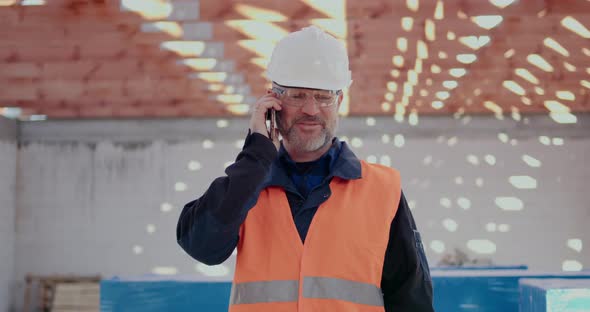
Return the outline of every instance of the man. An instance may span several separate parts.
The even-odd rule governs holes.
[[[399,173],[388,167],[367,163],[356,158],[347,145],[334,137],[338,122],[338,109],[342,101],[342,90],[351,84],[347,50],[334,38],[313,26],[290,34],[276,44],[266,74],[273,83],[273,89],[259,99],[254,107],[245,144],[235,163],[226,169],[227,176],[216,179],[202,197],[187,204],[182,211],[177,228],[177,240],[184,250],[195,259],[209,265],[219,264],[226,260],[237,246],[237,261],[230,302],[230,311],[433,311],[430,275],[419,234],[401,189]],[[269,108],[276,111],[277,129],[283,138],[281,142],[267,130],[265,117]]]

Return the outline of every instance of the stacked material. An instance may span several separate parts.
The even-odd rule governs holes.
[[[557,312],[563,311],[572,312],[586,312],[590,311],[590,279],[585,278],[583,279],[521,279],[519,284],[520,288],[520,312],[544,312],[548,311]]]

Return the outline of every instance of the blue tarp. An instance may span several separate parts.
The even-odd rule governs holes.
[[[150,277],[137,279],[117,278],[101,281],[101,312],[131,312],[135,311],[150,312],[162,311],[195,312],[227,312],[231,286],[231,282],[205,282],[193,280],[166,279]],[[590,272],[578,272],[574,274],[562,274],[536,273],[525,270],[512,269],[504,267],[500,270],[491,269],[481,270],[432,270],[435,308],[437,312],[458,312],[467,311],[490,312],[519,312],[520,297],[519,282],[520,278],[562,278],[571,279],[590,278]]]

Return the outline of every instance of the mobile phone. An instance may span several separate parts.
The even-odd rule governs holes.
[[[266,115],[267,124],[269,136],[270,140],[274,140],[276,133],[275,131],[276,127],[276,113],[275,109],[271,108],[271,109],[267,110]],[[280,94],[275,88],[273,88],[270,90],[273,95],[275,98],[279,98]]]
[[[272,109],[267,110],[266,115],[269,137],[272,140],[274,140],[276,123],[276,113],[275,109],[270,108]]]

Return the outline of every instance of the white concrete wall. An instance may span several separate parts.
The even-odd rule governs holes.
[[[10,299],[13,295],[14,283],[14,260],[15,238],[15,210],[16,206],[15,199],[16,170],[17,162],[17,127],[16,122],[4,118],[0,116],[0,311],[4,312],[9,310]]]
[[[19,282],[27,271],[42,274],[62,273],[116,275],[139,275],[155,272],[168,272],[180,275],[196,275],[205,280],[231,278],[234,258],[219,267],[206,268],[193,261],[175,244],[175,226],[182,205],[202,193],[213,178],[222,175],[225,165],[233,160],[239,151],[246,132],[246,119],[224,121],[208,120],[154,121],[54,121],[22,124],[18,177],[20,189],[17,210],[16,275]],[[349,118],[341,123],[340,135],[346,136],[359,157],[392,165],[401,171],[404,189],[423,235],[431,266],[435,265],[443,254],[459,247],[475,258],[490,258],[497,264],[528,264],[532,269],[560,271],[564,265],[590,267],[590,252],[587,246],[576,247],[590,242],[590,232],[587,227],[590,217],[588,184],[590,172],[586,157],[590,154],[590,116],[579,116],[576,125],[560,125],[541,115],[523,122],[488,118],[421,118],[417,126],[396,122],[389,118]],[[495,202],[497,197],[517,197],[524,205],[520,211],[503,211]],[[509,182],[509,176],[531,176],[538,185],[533,189],[518,189]],[[489,240],[495,249],[488,254],[479,254],[466,245],[472,239]],[[540,161],[540,167],[532,167],[523,162],[523,155],[528,155]]]

